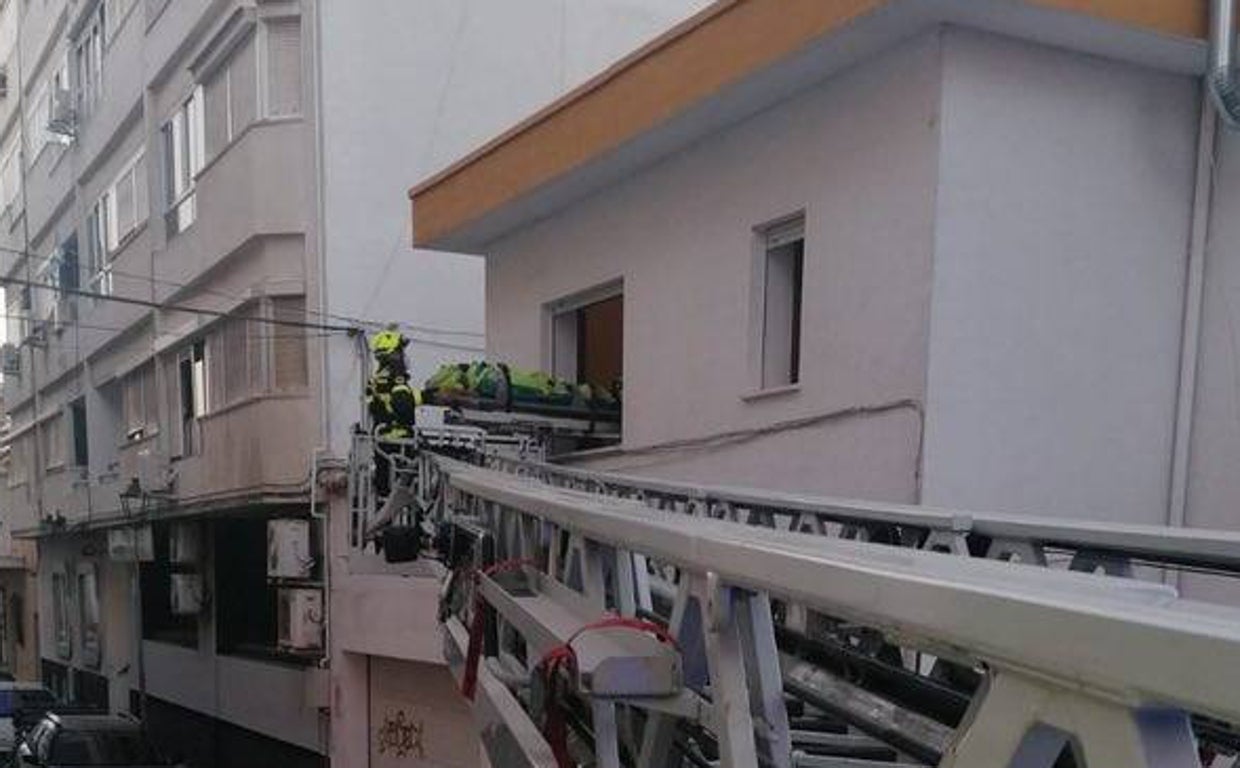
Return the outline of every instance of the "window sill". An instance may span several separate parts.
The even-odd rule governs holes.
[[[761,389],[756,389],[741,395],[743,401],[750,402],[794,394],[800,391],[800,383]]]

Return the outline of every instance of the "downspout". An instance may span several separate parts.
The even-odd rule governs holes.
[[[1189,459],[1203,308],[1205,262],[1210,225],[1217,130],[1216,112],[1212,98],[1203,94],[1197,150],[1196,179],[1192,202],[1189,244],[1186,274],[1180,350],[1180,362],[1174,428],[1167,523],[1170,527],[1184,527],[1186,522]],[[1224,4],[1230,4],[1231,0],[1223,0]]]
[[[1227,127],[1240,127],[1240,85],[1235,72],[1235,0],[1211,0],[1210,11],[1209,51],[1202,103],[1197,150],[1196,179],[1192,203],[1188,261],[1186,276],[1179,376],[1174,427],[1167,522],[1170,527],[1184,527],[1187,522],[1188,476],[1204,295],[1204,273],[1210,226],[1218,125],[1218,116]],[[1170,573],[1167,580],[1179,583],[1179,573]]]

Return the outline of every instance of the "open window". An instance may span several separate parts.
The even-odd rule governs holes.
[[[86,406],[84,398],[79,398],[70,404],[69,409],[71,424],[71,433],[73,465],[79,468],[89,468],[89,456],[88,433]]]
[[[754,367],[757,390],[764,391],[793,386],[799,383],[801,374],[801,337],[805,240],[805,219],[802,215],[757,228],[754,279]]]
[[[551,317],[550,370],[560,378],[581,383],[588,383],[619,391],[623,379],[624,321],[624,306],[622,286],[615,284],[566,298],[548,306]]]
[[[177,375],[179,396],[180,448],[182,457],[193,455],[197,452],[199,420],[207,414],[208,401],[207,382],[207,354],[205,340],[200,339],[194,342],[179,354],[177,361]]]

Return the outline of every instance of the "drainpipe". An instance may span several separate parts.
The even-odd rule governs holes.
[[[1167,521],[1170,527],[1184,527],[1187,521],[1188,476],[1204,295],[1204,273],[1210,226],[1218,127],[1217,117],[1230,127],[1240,127],[1240,86],[1233,70],[1235,42],[1235,0],[1212,0],[1211,11],[1210,51],[1202,101],[1197,149],[1196,178],[1191,208],[1191,222],[1182,325],[1181,348],[1171,465]],[[1178,586],[1180,578],[1179,572],[1168,572],[1165,580]]]
[[[1236,41],[1235,36],[1235,0],[1211,0],[1210,21],[1210,50],[1206,76],[1207,86],[1221,117],[1230,127],[1240,127],[1240,83],[1234,70]]]

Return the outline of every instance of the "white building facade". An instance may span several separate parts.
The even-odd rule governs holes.
[[[692,5],[628,0],[541,3],[516,13],[504,2],[390,2],[359,8],[302,0],[13,0],[0,4],[0,49],[11,40],[0,109],[0,273],[6,292],[5,394],[11,422],[4,528],[38,547],[36,635],[41,679],[69,702],[144,712],[157,739],[194,766],[367,764],[375,741],[368,723],[338,740],[333,703],[370,679],[336,675],[345,653],[322,639],[332,587],[349,586],[347,569],[336,581],[326,522],[331,470],[343,459],[360,413],[364,333],[395,321],[410,335],[415,376],[445,360],[475,357],[483,350],[482,267],[474,258],[410,252],[400,199],[407,176],[431,172],[472,137],[492,131],[676,20]],[[271,572],[268,536],[287,529],[302,555],[294,576]],[[452,751],[471,759],[472,739]]]
[[[665,478],[949,507],[1140,523],[1235,528],[1237,436],[1228,290],[1236,257],[1226,235],[1237,205],[1230,157],[1238,137],[1203,112],[1206,3],[1172,3],[1154,20],[1124,2],[1105,10],[1029,0],[984,11],[969,3],[870,3],[862,14],[798,3],[796,14],[763,0],[723,6],[634,57],[626,69],[562,100],[411,192],[416,243],[487,255],[487,354],[520,365],[553,367],[580,339],[562,336],[560,318],[621,296],[624,423],[620,449],[577,457],[579,464]],[[628,111],[613,130],[590,132],[597,116],[622,102]],[[566,160],[552,139],[584,131],[583,147]],[[767,43],[737,44],[735,30],[758,24]],[[668,86],[650,99],[635,96],[656,72]],[[1200,596],[1222,588],[1205,578],[1184,580]],[[1205,265],[1202,301],[1189,276]],[[688,69],[706,85],[696,88],[674,73]],[[716,65],[724,52],[740,64]]]

